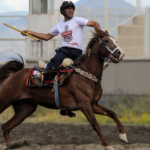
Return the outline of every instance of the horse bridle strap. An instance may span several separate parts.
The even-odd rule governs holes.
[[[100,37],[99,39],[99,43],[101,44],[102,43],[108,51],[112,54],[120,47],[117,46],[114,50],[110,50],[102,41]]]
[[[90,53],[94,55],[99,57],[100,58],[101,58],[106,61],[111,62],[110,59],[105,57],[99,56],[93,52],[91,50]]]

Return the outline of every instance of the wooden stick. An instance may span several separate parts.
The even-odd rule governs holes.
[[[17,31],[21,33],[22,31],[9,25],[5,23],[3,23],[4,25]],[[22,33],[25,34],[27,36],[31,37],[31,38],[36,40],[37,41],[41,41],[39,39],[31,35],[24,32]]]

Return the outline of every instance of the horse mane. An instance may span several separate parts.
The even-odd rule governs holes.
[[[88,56],[89,56],[91,49],[93,46],[96,40],[100,37],[102,38],[104,36],[109,36],[109,34],[107,30],[105,31],[100,30],[97,32],[93,32],[93,34],[91,40],[89,42],[83,55],[82,55],[75,60],[75,65],[77,65],[77,66],[82,62],[83,62],[84,59]]]

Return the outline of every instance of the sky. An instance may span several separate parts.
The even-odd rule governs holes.
[[[0,0],[0,13],[2,13],[12,11],[28,11],[29,7],[28,9],[29,6],[28,5],[28,0]],[[141,6],[144,7],[147,5],[149,5],[150,7],[150,0],[141,0]],[[124,0],[130,3],[135,6],[136,4],[136,0]],[[70,1],[76,2],[79,0],[72,0]]]
[[[11,11],[28,11],[28,0],[0,0],[0,11],[1,13]]]

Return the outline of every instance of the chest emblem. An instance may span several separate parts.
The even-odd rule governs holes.
[[[65,30],[62,34],[62,38],[63,37],[65,42],[68,42],[72,40],[73,39],[72,34],[72,30],[68,30],[68,25],[65,26]]]

